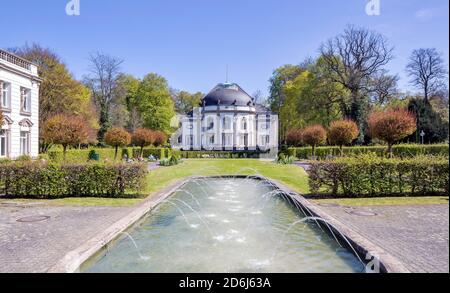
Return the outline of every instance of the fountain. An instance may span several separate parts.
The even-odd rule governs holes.
[[[259,179],[258,175],[240,176],[236,177],[219,175],[211,178],[194,178],[161,203],[157,209],[147,215],[139,224],[132,227],[126,232],[129,237],[116,240],[102,257],[94,257],[81,267],[81,272],[139,272],[208,273],[249,273],[262,272],[273,273],[290,272],[364,272],[365,265],[346,237],[337,231],[325,220],[315,217],[291,195],[280,190],[269,181]],[[157,224],[161,216],[171,220],[161,225]],[[129,250],[130,240],[133,244],[134,250]],[[143,258],[142,252],[147,256]]]

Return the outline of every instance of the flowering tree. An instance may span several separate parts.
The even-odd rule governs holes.
[[[303,131],[303,139],[305,143],[311,146],[312,146],[312,155],[315,156],[315,150],[316,146],[320,145],[325,143],[327,138],[327,133],[323,126],[319,125],[315,125],[307,127]]]
[[[345,120],[340,120],[332,122],[328,134],[328,138],[331,144],[338,145],[340,149],[341,156],[343,156],[343,146],[350,144],[358,137],[359,133],[358,127],[356,123],[349,119],[343,119]]]
[[[83,143],[87,143],[89,141],[90,129],[85,120],[77,116],[61,114],[57,114],[46,121],[43,126],[43,130],[42,137],[45,143],[49,143],[58,144],[62,145],[63,151],[64,160],[66,159],[66,155],[67,147],[71,145],[75,145]]]
[[[143,151],[144,147],[152,145],[155,141],[155,136],[153,131],[148,129],[142,128],[138,128],[140,129],[136,129],[132,136],[132,143],[140,147],[140,157],[144,156],[143,155]]]
[[[296,146],[296,147],[300,146],[304,144],[303,137],[303,133],[301,129],[293,129],[289,130],[286,136],[286,141],[289,146]]]
[[[154,145],[157,146],[162,146],[167,142],[168,138],[166,134],[164,132],[160,131],[155,131],[154,134]]]
[[[105,135],[105,143],[115,148],[115,160],[117,159],[118,149],[120,147],[124,147],[130,144],[131,142],[131,136],[125,129],[121,128],[113,128],[109,130],[108,130]]]
[[[390,109],[383,111],[375,111],[370,114],[367,121],[370,133],[372,138],[376,138],[385,141],[388,145],[388,152],[391,157],[392,155],[392,147],[394,143],[414,133],[417,129],[415,116],[407,110],[398,108],[396,109]]]

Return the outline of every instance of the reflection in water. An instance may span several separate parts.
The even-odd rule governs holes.
[[[363,272],[364,266],[351,251],[343,248],[317,225],[314,219],[308,221],[304,220],[305,216],[299,209],[294,209],[272,186],[253,179],[225,179],[215,178],[196,180],[187,184],[166,201],[109,248],[108,252],[91,260],[82,267],[83,272],[157,272],[194,273],[198,272],[239,273],[266,272],[270,273],[297,272]]]

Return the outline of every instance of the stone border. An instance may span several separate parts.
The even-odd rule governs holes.
[[[276,180],[257,175],[244,176],[236,175],[225,175],[221,176],[192,176],[176,182],[158,192],[140,204],[133,211],[100,234],[87,242],[77,249],[67,253],[65,257],[47,271],[49,273],[72,273],[77,272],[81,265],[87,261],[115,239],[122,233],[140,220],[183,185],[194,179],[221,178],[249,178],[266,181],[282,191],[300,204],[303,208],[309,212],[311,216],[322,218],[326,221],[337,237],[343,239],[342,235],[349,241],[358,254],[365,256],[368,252],[379,257],[381,272],[390,273],[410,273],[410,271],[396,258],[380,247],[372,243],[364,237],[329,215],[320,209],[317,205],[310,202],[302,196],[288,187]]]
[[[46,272],[48,273],[73,273],[77,272],[81,265],[114,240],[123,232],[132,226],[150,212],[168,197],[174,193],[178,189],[192,179],[192,177],[190,177],[176,182],[151,196],[138,205],[137,207],[126,216],[101,233],[78,248],[66,254],[64,258],[59,261]]]
[[[380,266],[381,272],[388,273],[411,273],[402,262],[382,248],[374,244],[364,237],[325,212],[316,205],[286,186],[276,180],[265,178],[261,178],[274,184],[275,186],[298,202],[302,207],[310,213],[310,216],[322,218],[324,220],[329,224],[338,238],[342,238],[342,235],[345,236],[355,250],[364,258],[369,253],[374,256],[376,256],[380,262]]]

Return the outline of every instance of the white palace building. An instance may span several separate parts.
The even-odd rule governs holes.
[[[238,85],[234,83],[224,83],[218,85],[202,99],[201,104],[186,115],[181,115],[179,119],[180,128],[171,138],[172,148],[187,151],[216,151],[239,152],[278,153],[278,116],[262,105],[256,104],[253,98],[248,94]]]
[[[38,69],[36,65],[15,55],[0,49],[0,110],[3,114],[4,120],[0,125],[0,159],[5,158],[9,158],[13,159],[25,155],[37,158],[39,150],[39,88],[41,80],[38,75]]]

